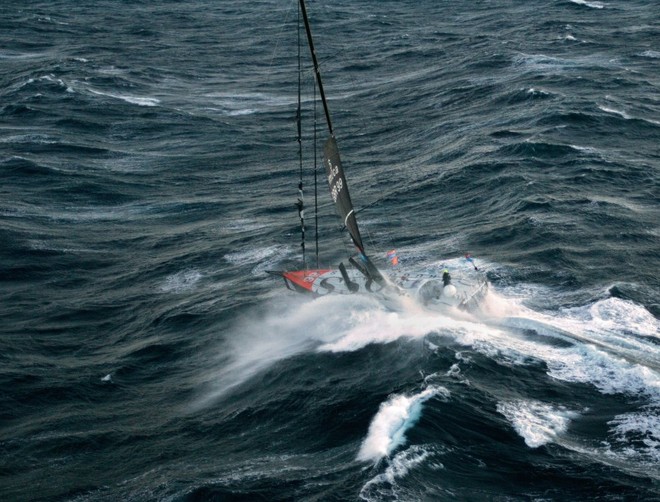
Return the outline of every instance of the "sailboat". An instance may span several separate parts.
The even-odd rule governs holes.
[[[299,0],[299,16],[303,21],[314,70],[315,82],[323,106],[328,133],[323,149],[323,163],[330,195],[341,221],[357,251],[348,259],[351,269],[340,263],[337,268],[318,268],[310,268],[282,271],[269,271],[270,274],[280,276],[289,290],[318,297],[330,294],[364,294],[375,295],[388,305],[402,297],[411,296],[419,300],[426,306],[433,308],[457,307],[463,309],[473,309],[485,294],[488,284],[484,274],[480,273],[472,258],[467,254],[465,261],[471,265],[458,277],[445,266],[440,270],[415,275],[402,273],[387,275],[381,272],[366,253],[341,160],[322,80],[306,7],[304,0]],[[301,222],[303,240],[302,245],[304,258],[305,240],[304,209],[301,178],[299,186],[298,211]],[[299,76],[298,122],[298,140],[301,145],[300,108],[300,80]],[[299,50],[299,72],[300,76],[300,54]]]

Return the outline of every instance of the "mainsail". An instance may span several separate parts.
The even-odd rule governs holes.
[[[383,277],[376,267],[365,254],[364,246],[357,222],[353,205],[350,196],[336,141],[334,136],[330,136],[324,146],[324,161],[330,193],[338,213],[348,231],[350,236],[360,255],[360,262],[351,259],[351,263],[369,278],[378,282],[382,281]]]
[[[323,160],[325,167],[330,194],[339,214],[355,245],[362,254],[364,254],[364,247],[357,223],[346,180],[341,162],[335,137],[329,137],[324,146],[324,156]]]

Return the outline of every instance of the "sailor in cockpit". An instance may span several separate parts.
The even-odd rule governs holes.
[[[442,279],[443,285],[444,287],[448,286],[451,282],[451,277],[449,273],[448,269],[445,268],[443,271]]]

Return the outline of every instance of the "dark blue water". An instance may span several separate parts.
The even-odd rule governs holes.
[[[471,251],[492,282],[486,317],[446,316],[410,307],[394,314],[369,298],[329,298],[305,302],[264,271],[300,266],[299,224],[294,206],[297,186],[296,99],[296,1],[85,2],[4,2],[0,17],[0,499],[11,500],[652,500],[660,497],[660,149],[660,20],[656,1],[552,0],[467,2],[344,0],[308,3],[338,141],[368,251],[385,268],[385,251],[396,248],[404,268],[423,270]],[[320,216],[321,264],[334,266],[346,256],[346,243],[323,186]],[[313,123],[311,71],[304,73],[306,130]],[[310,201],[312,153],[305,153],[307,197]]]

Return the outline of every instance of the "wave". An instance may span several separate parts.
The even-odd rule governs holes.
[[[403,490],[398,486],[397,481],[407,476],[410,471],[424,462],[428,462],[430,458],[437,455],[435,449],[425,445],[412,445],[412,446],[396,454],[389,462],[389,464],[383,473],[377,475],[365,484],[360,491],[359,495],[360,499],[367,501],[398,500],[405,500],[409,498],[408,495],[400,494]],[[442,464],[435,463],[434,468],[438,469],[442,468]]]
[[[195,270],[187,270],[168,276],[160,289],[164,292],[168,292],[181,293],[189,291],[193,289],[198,281],[202,278],[202,274]]]
[[[59,90],[63,90],[69,93],[73,93],[74,91],[72,87],[61,78],[56,77],[54,74],[47,74],[37,77],[33,77],[17,83],[10,87],[10,91],[15,91],[20,90],[26,87],[35,87],[38,92],[40,89],[40,85],[44,83],[52,88]]]
[[[613,437],[613,443],[619,446],[620,454],[629,461],[655,466],[660,465],[660,407],[647,407],[641,411],[618,415],[607,424],[611,426],[610,432]]]
[[[109,26],[100,25],[97,4],[68,2],[60,19],[71,23],[67,30],[45,21],[42,9],[6,2],[2,117],[6,122],[0,144],[6,184],[0,208],[5,320],[3,418],[7,418],[8,498],[107,500],[207,498],[349,500],[608,498],[652,499],[660,461],[660,337],[656,280],[658,227],[653,217],[658,125],[640,122],[655,119],[656,97],[650,1],[626,9],[607,0],[555,2],[444,3],[441,10],[432,2],[402,3],[329,2],[312,17],[333,117],[363,229],[379,235],[369,249],[400,249],[402,264],[423,265],[465,249],[478,253],[494,287],[482,314],[428,312],[411,300],[394,313],[372,299],[349,296],[309,300],[295,296],[264,271],[300,260],[299,224],[286,192],[295,198],[297,183],[295,5],[180,2],[165,10],[129,1]],[[335,238],[336,217],[329,203],[322,209],[326,243]],[[303,125],[312,144],[313,102],[306,98]],[[345,254],[340,244],[325,255],[332,264]],[[520,477],[540,465],[548,476]],[[537,15],[535,22],[513,25],[510,20]],[[304,169],[311,174],[313,155],[305,152]],[[64,473],[62,484],[37,482]],[[306,65],[303,77],[310,92],[313,76]],[[317,106],[320,131],[324,112]]]
[[[357,460],[364,461],[378,461],[383,457],[388,456],[398,447],[405,443],[405,432],[414,425],[420,418],[424,402],[437,396],[447,399],[450,393],[446,388],[439,386],[432,386],[412,396],[402,395],[392,395],[387,402],[381,404],[379,410],[371,422],[367,436],[364,440],[357,455]]]
[[[657,344],[660,327],[657,320],[645,309],[628,301],[612,298],[599,301],[590,306],[563,311],[554,315],[535,312],[521,305],[520,301],[490,293],[483,317],[461,319],[425,313],[411,305],[407,311],[396,313],[370,309],[352,313],[343,328],[335,329],[335,341],[321,345],[320,350],[339,351],[353,351],[372,343],[389,343],[399,338],[422,338],[434,333],[474,350],[503,365],[526,366],[540,360],[547,368],[547,375],[558,381],[590,385],[604,395],[618,395],[660,406],[660,348]],[[391,453],[400,443],[404,431],[414,422],[419,406],[434,390],[428,390],[412,395],[395,395],[382,405],[360,450],[359,459],[375,460]],[[500,405],[509,417],[519,421],[519,429],[526,427],[523,423],[546,421],[549,428],[538,437],[526,436],[528,444],[540,445],[551,440],[567,426],[567,420],[575,418],[574,412],[559,406],[531,401],[523,405],[519,402]],[[500,319],[491,317],[488,308],[497,313]],[[563,341],[556,344],[552,340]]]
[[[521,143],[517,143],[500,147],[500,153],[505,154],[536,158],[553,158],[566,156],[575,152],[575,149],[569,145],[549,143],[548,142],[527,140]]]
[[[109,97],[127,102],[133,104],[140,106],[151,107],[157,106],[161,102],[159,99],[150,97],[143,97],[127,95],[123,95],[99,91],[92,89],[88,89],[91,93],[102,96]]]
[[[659,59],[660,57],[660,51],[651,50],[647,50],[639,54],[642,57],[650,58],[655,59]]]
[[[58,169],[51,166],[47,166],[24,157],[20,156],[14,156],[10,158],[0,160],[0,164],[6,173],[10,173],[15,176],[28,177],[38,175],[46,177],[56,175],[61,175],[61,173]]]
[[[503,101],[509,104],[514,104],[535,101],[539,101],[551,99],[558,96],[556,93],[535,87],[531,87],[527,88],[521,88],[509,92],[500,99],[495,101]]]
[[[606,6],[603,3],[584,0],[567,0],[571,3],[595,9],[602,9]]]
[[[575,412],[567,409],[562,406],[556,406],[532,400],[516,400],[497,403],[497,411],[506,417],[507,419],[529,447],[534,448],[544,445],[555,440],[558,436],[566,431],[571,420],[579,415]]]
[[[228,116],[234,116],[251,115],[273,109],[288,108],[292,107],[295,103],[294,98],[286,96],[279,96],[262,93],[210,93],[203,97],[215,105],[207,108],[214,111],[219,111]]]
[[[292,255],[292,251],[288,247],[277,245],[272,246],[251,248],[225,254],[224,259],[233,265],[241,266],[253,264],[252,270],[252,274],[260,276],[264,275],[267,270],[277,269],[279,264]]]
[[[656,125],[660,125],[660,121],[649,119],[634,117],[623,111],[608,107],[599,105],[598,108],[602,111],[607,113],[617,115],[627,120],[639,120],[651,124]]]

